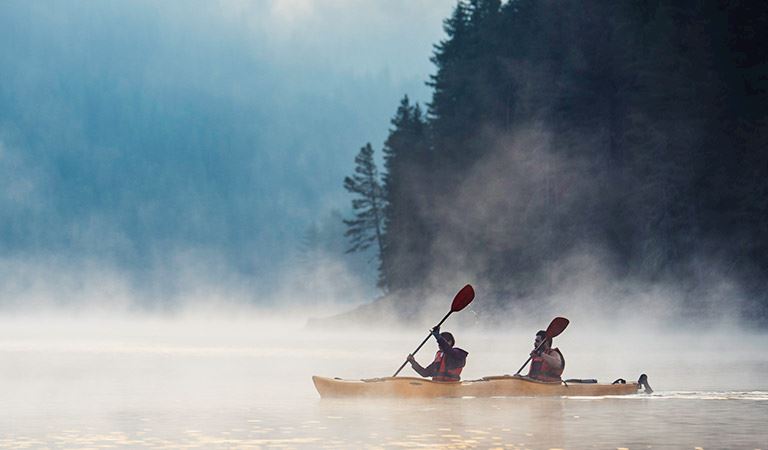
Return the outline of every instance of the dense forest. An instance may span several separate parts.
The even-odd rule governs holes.
[[[446,38],[436,45],[432,59],[437,71],[429,79],[433,99],[423,108],[404,97],[392,120],[389,136],[383,147],[383,167],[377,171],[371,146],[362,147],[356,172],[344,185],[355,197],[355,218],[346,221],[354,250],[374,245],[379,257],[380,288],[405,299],[440,285],[461,286],[466,280],[482,286],[487,302],[522,304],[561,288],[563,281],[593,265],[618,283],[676,283],[689,310],[695,310],[704,291],[713,289],[714,279],[725,279],[737,286],[743,302],[731,306],[754,318],[768,313],[768,62],[768,1],[586,0],[460,0],[444,24]],[[734,301],[731,290],[721,301]]]

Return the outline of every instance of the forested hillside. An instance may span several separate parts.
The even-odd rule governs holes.
[[[388,293],[419,292],[448,284],[457,287],[470,280],[481,287],[488,302],[521,304],[559,289],[564,280],[593,265],[616,283],[676,283],[691,310],[716,276],[735,284],[747,303],[737,306],[753,316],[768,311],[768,28],[768,3],[763,1],[579,0],[461,0],[445,23],[446,38],[434,47],[433,99],[424,109],[404,98],[395,114],[384,149],[381,189],[384,231],[380,253],[380,284]]]

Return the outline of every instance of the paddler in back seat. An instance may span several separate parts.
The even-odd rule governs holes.
[[[541,330],[536,333],[534,345],[534,349],[531,353],[532,363],[527,377],[542,381],[562,381],[561,376],[565,366],[565,361],[564,357],[558,348],[551,348],[552,342],[551,338],[546,339],[546,331]]]
[[[413,369],[423,377],[432,377],[432,381],[459,381],[461,372],[466,363],[468,352],[454,346],[455,342],[453,335],[448,332],[444,332],[440,333],[439,327],[434,327],[431,332],[437,341],[439,348],[432,363],[426,367],[423,367],[417,362],[412,354],[408,355],[407,360],[411,365]]]

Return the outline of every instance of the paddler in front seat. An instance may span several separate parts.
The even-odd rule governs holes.
[[[408,355],[407,360],[411,365],[411,367],[423,377],[432,377],[432,381],[459,381],[461,372],[466,363],[468,352],[458,347],[454,347],[455,343],[453,335],[448,332],[444,332],[440,333],[439,326],[432,329],[431,333],[438,343],[439,348],[432,363],[426,367],[422,367],[415,359],[412,353]]]
[[[552,382],[562,381],[561,376],[565,366],[565,361],[564,357],[558,348],[551,348],[552,344],[552,338],[546,338],[546,331],[541,330],[536,333],[536,337],[534,343],[534,350],[531,352],[532,362],[529,372],[527,376],[536,380]]]

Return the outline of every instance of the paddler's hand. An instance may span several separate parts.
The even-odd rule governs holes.
[[[433,335],[436,339],[439,336],[440,332],[440,328],[441,327],[437,326],[431,329],[431,331],[432,337]]]
[[[415,362],[415,358],[414,358],[413,354],[408,354],[407,359],[407,360],[409,363],[413,363]]]

